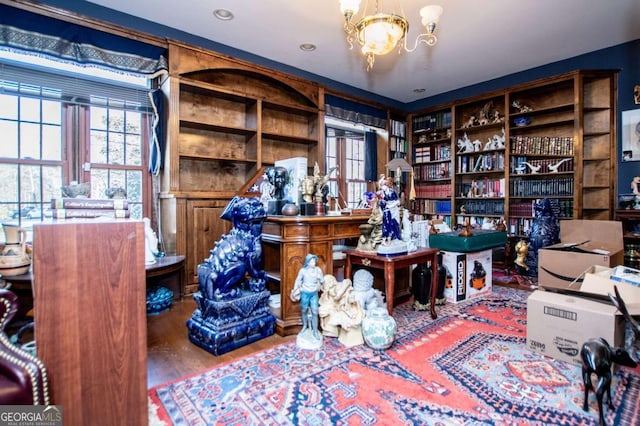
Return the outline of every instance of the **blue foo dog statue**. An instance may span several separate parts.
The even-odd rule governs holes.
[[[248,198],[236,196],[231,200],[220,217],[233,223],[232,229],[215,244],[208,259],[198,266],[199,291],[193,295],[197,308],[187,322],[188,333],[190,341],[215,355],[219,355],[274,334],[275,319],[268,306],[270,293],[266,288],[266,274],[263,268],[263,257],[261,236],[263,223],[266,217],[266,212],[258,197]]]
[[[554,210],[552,203],[547,197],[534,203],[534,220],[529,235],[529,248],[527,260],[527,264],[529,267],[529,275],[537,277],[538,263],[538,250],[544,247],[555,244],[560,242],[560,232],[559,219]]]

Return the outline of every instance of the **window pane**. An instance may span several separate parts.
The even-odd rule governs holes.
[[[2,202],[18,202],[18,188],[16,184],[18,181],[18,165],[14,164],[0,164],[0,193]]]
[[[20,157],[23,158],[40,159],[40,146],[41,142],[40,137],[40,124],[20,122]]]
[[[142,159],[141,143],[141,139],[140,135],[133,135],[127,134],[126,139],[126,165],[141,165]]]
[[[124,135],[121,133],[108,133],[108,163],[113,164],[124,165],[125,163],[124,158],[125,154]]]
[[[32,98],[22,97],[20,100],[20,120],[25,121],[39,122],[41,117],[40,110],[40,100]]]
[[[22,165],[20,168],[20,202],[40,202],[42,199],[40,166],[34,166]]]
[[[61,198],[61,191],[60,189],[63,183],[63,172],[61,166],[42,166],[43,186],[43,201],[45,204],[53,198]]]
[[[17,122],[2,120],[0,120],[0,135],[2,135],[2,143],[0,143],[0,157],[8,158],[12,158],[14,159],[18,157],[18,127]]]
[[[142,173],[139,171],[127,171],[127,183],[126,187],[129,200],[133,202],[142,202]]]
[[[17,96],[9,95],[0,95],[0,118],[4,118],[16,120],[18,119],[18,100]]]
[[[45,123],[61,125],[61,103],[52,101],[43,101],[42,106],[43,112],[42,117],[42,121]]]
[[[91,132],[90,153],[90,157],[89,161],[92,163],[98,163],[107,164],[107,133],[103,131],[92,130]]]
[[[123,132],[125,123],[124,118],[124,111],[111,108],[109,109],[108,124],[108,130],[118,132]]]
[[[49,160],[58,161],[62,160],[62,130],[60,126],[56,125],[42,125],[42,147],[43,151],[42,156],[44,160]]]
[[[107,130],[107,109],[99,107],[93,106],[90,109],[91,128],[97,130]]]
[[[108,186],[108,170],[102,169],[92,168],[90,175],[91,183],[91,194],[92,198],[103,198],[103,197]]]

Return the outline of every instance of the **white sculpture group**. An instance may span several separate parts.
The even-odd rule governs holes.
[[[502,128],[502,135],[495,134],[491,137],[487,138],[487,142],[483,146],[481,141],[478,139],[472,141],[465,132],[462,137],[458,139],[457,143],[458,149],[457,154],[466,153],[471,153],[484,151],[504,149],[506,145],[506,136],[504,128]]]

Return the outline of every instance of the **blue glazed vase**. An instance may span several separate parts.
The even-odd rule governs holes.
[[[393,344],[397,325],[393,317],[389,315],[385,307],[376,307],[368,310],[366,315],[362,322],[362,330],[364,341],[370,348],[382,350],[389,348]]]

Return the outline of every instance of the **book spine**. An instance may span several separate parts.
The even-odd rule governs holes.
[[[55,219],[82,218],[95,218],[99,217],[110,218],[130,218],[130,210],[120,209],[105,210],[97,209],[52,209],[52,217]]]
[[[63,198],[55,199],[55,198],[51,200],[51,209],[109,209],[124,210],[128,209],[128,201],[125,199],[102,199],[80,198]]]

